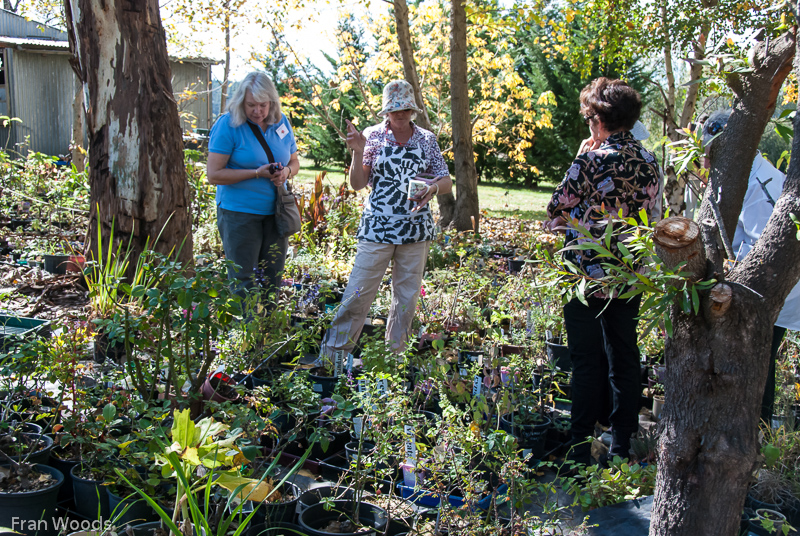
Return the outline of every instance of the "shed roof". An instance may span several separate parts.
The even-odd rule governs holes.
[[[22,38],[16,37],[0,36],[0,47],[14,48],[20,50],[27,50],[61,52],[69,52],[69,41],[53,39]],[[169,56],[169,61],[205,65],[215,65],[223,62],[203,57],[183,57]]]
[[[69,45],[67,41],[51,39],[22,38],[14,37],[0,36],[0,46],[22,50],[52,51],[61,52],[69,52]]]

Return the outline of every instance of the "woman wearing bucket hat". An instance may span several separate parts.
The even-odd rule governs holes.
[[[350,352],[357,341],[388,265],[392,260],[392,298],[385,337],[396,351],[402,351],[406,345],[419,294],[430,242],[434,237],[434,223],[428,203],[436,195],[451,192],[452,182],[434,134],[415,125],[413,119],[420,111],[416,104],[412,87],[405,79],[387,83],[383,91],[383,106],[379,114],[386,120],[360,132],[348,120],[347,145],[354,153],[350,173],[350,184],[357,191],[369,186],[371,191],[358,228],[358,247],[354,265],[342,302],[323,341],[322,354],[330,356],[336,351]],[[417,183],[421,175],[427,175],[433,179]],[[412,182],[421,189],[418,193],[411,192]]]

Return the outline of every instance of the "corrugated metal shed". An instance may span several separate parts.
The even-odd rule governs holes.
[[[211,106],[210,66],[216,62],[204,58],[182,59],[170,57],[172,76],[172,85],[181,118],[182,128],[185,132],[190,131],[194,128],[210,128]]]
[[[72,133],[73,115],[72,106],[76,90],[76,79],[69,62],[70,56],[66,33],[25,19],[0,8],[0,59],[2,63],[0,70],[0,114],[21,119],[23,124],[14,122],[7,128],[0,127],[0,146],[25,153],[30,150],[53,155],[68,154]],[[186,131],[193,127],[210,128],[210,66],[216,62],[203,58],[180,59],[170,58],[173,88],[183,117],[182,126]],[[182,100],[180,94],[192,93]]]
[[[39,23],[0,8],[0,35],[4,36],[21,38],[45,39],[66,41],[67,37],[66,33],[56,28]]]
[[[23,120],[22,124],[16,123],[13,129],[12,144],[23,143],[32,150],[52,155],[68,154],[72,131],[72,104],[75,91],[75,76],[67,61],[68,55],[42,53],[20,50],[6,50],[9,61],[8,91],[12,115]]]

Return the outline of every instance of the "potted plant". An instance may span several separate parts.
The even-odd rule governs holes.
[[[230,534],[240,536],[257,512],[257,507],[245,515],[243,509],[247,500],[259,504],[276,494],[276,490],[300,467],[302,461],[293,467],[282,480],[275,482],[243,476],[241,466],[255,459],[258,449],[251,447],[239,448],[236,443],[239,433],[230,434],[228,426],[207,417],[195,424],[191,418],[189,408],[174,412],[173,424],[168,437],[154,437],[159,450],[156,459],[162,470],[175,486],[175,509],[171,516],[146,491],[129,480],[121,471],[117,470],[117,475],[136,491],[158,514],[165,529],[172,535],[190,534],[194,531],[207,536],[222,536]],[[217,498],[212,491],[214,485],[226,491]],[[264,473],[272,475],[276,464],[274,460]]]

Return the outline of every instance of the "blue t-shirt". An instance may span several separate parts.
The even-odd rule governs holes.
[[[209,152],[230,155],[226,168],[235,169],[255,169],[269,162],[265,152],[248,124],[244,123],[238,127],[231,127],[230,122],[230,115],[226,113],[218,118],[211,130],[209,144]],[[224,209],[232,211],[264,215],[274,215],[276,189],[269,178],[253,178],[230,185],[216,185],[216,204]],[[292,154],[297,151],[297,145],[289,122],[284,114],[278,123],[268,126],[264,133],[264,137],[277,162],[287,165]]]

